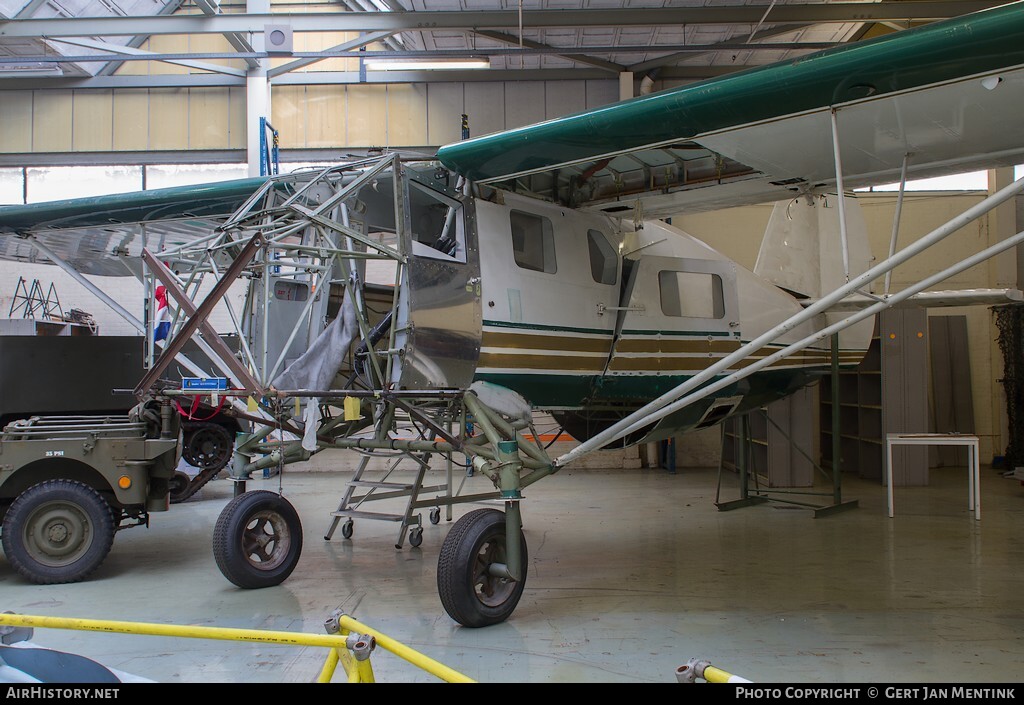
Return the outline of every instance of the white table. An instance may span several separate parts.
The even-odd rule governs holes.
[[[894,515],[894,497],[892,477],[892,445],[943,445],[968,446],[968,451],[969,498],[968,511],[974,511],[976,521],[981,519],[980,496],[980,475],[979,438],[973,435],[957,434],[927,433],[912,434],[906,433],[891,433],[886,436],[886,454],[885,477],[888,495],[888,512],[891,519]]]

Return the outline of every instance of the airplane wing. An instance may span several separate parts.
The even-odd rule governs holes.
[[[578,207],[625,216],[638,207],[644,217],[665,217],[675,213],[789,199],[799,193],[836,188],[833,111],[845,189],[898,181],[905,155],[910,179],[1016,164],[1024,160],[1024,142],[1017,123],[1024,100],[1024,1],[809,55],[623,101],[602,108],[444,146],[436,154],[445,166],[475,181]]]
[[[244,203],[268,179],[252,178],[215,183],[26,205],[0,207],[0,259],[45,263],[47,257],[25,240],[30,236],[83,274],[110,276],[131,275],[130,262],[137,262],[144,247],[155,251],[190,242],[208,233]]]

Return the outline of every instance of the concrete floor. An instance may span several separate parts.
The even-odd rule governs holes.
[[[753,681],[803,683],[886,682],[1008,682],[1024,680],[1024,486],[988,468],[982,468],[982,521],[968,515],[966,470],[933,469],[930,487],[897,489],[895,519],[888,518],[883,486],[845,476],[843,498],[860,500],[858,509],[817,519],[807,510],[776,502],[720,513],[715,506],[716,470],[565,470],[525,491],[524,520],[529,549],[529,576],[524,596],[510,621],[483,629],[461,628],[445,614],[435,590],[437,552],[451,524],[426,525],[422,547],[396,550],[397,524],[357,520],[353,540],[322,538],[349,473],[285,470],[283,489],[302,517],[305,547],[294,575],[278,587],[248,592],[234,587],[218,571],[211,550],[211,531],[222,508],[232,497],[231,481],[216,479],[189,501],[152,516],[151,527],[119,532],[109,557],[88,582],[40,587],[25,582],[0,558],[0,609],[29,614],[323,633],[323,621],[337,608],[480,682],[675,682],[674,668],[696,656]],[[34,643],[86,655],[108,666],[161,682],[309,682],[316,678],[325,655],[324,649],[37,629]],[[372,659],[378,682],[436,682],[436,678],[381,650]],[[340,450],[336,456],[318,455],[319,468],[349,466]],[[250,482],[250,489],[277,489],[277,477]],[[736,497],[735,477],[725,478],[722,500]],[[485,479],[473,478],[473,489],[488,489]],[[474,506],[462,504],[454,509],[456,519]]]

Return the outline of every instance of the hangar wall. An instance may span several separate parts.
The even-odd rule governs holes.
[[[287,85],[273,87],[271,124],[279,131],[281,149],[333,149],[379,147],[421,147],[457,141],[461,138],[461,114],[468,113],[471,134],[479,135],[520,126],[608,104],[619,99],[616,80],[567,80],[479,83]],[[147,88],[11,90],[0,92],[0,154],[22,155],[91,152],[238,150],[243,162],[246,139],[244,87],[151,87]]]
[[[981,455],[985,462],[1005,450],[1005,395],[1000,381],[1003,367],[993,312],[986,306],[931,309],[928,315],[965,315],[967,319],[972,392],[977,433],[980,437]],[[772,209],[771,203],[716,212],[676,216],[673,223],[748,268],[753,269],[762,235]],[[998,209],[956,232],[938,245],[894,270],[890,290],[894,293],[930,274],[941,270],[1006,237],[1008,215],[1004,209]],[[905,247],[982,200],[986,193],[909,192],[904,203],[897,247]],[[877,260],[888,253],[896,201],[896,193],[877,192],[859,195],[867,226],[871,248]],[[948,280],[939,289],[1003,288],[1015,286],[1012,253],[977,265]],[[720,441],[717,433],[702,432],[680,439],[679,464],[686,464],[683,458],[692,458],[695,466],[707,466],[710,458],[717,464]],[[878,280],[873,291],[882,292],[885,281]]]

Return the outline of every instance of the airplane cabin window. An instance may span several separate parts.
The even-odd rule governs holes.
[[[588,232],[588,244],[592,276],[595,282],[602,284],[615,284],[617,272],[617,256],[615,250],[601,231],[590,228]]]
[[[699,272],[671,271],[659,271],[659,284],[662,312],[667,316],[712,319],[722,319],[725,314],[722,280],[719,275]]]
[[[514,210],[510,214],[514,259],[519,268],[548,273],[557,272],[552,224],[548,218]]]

